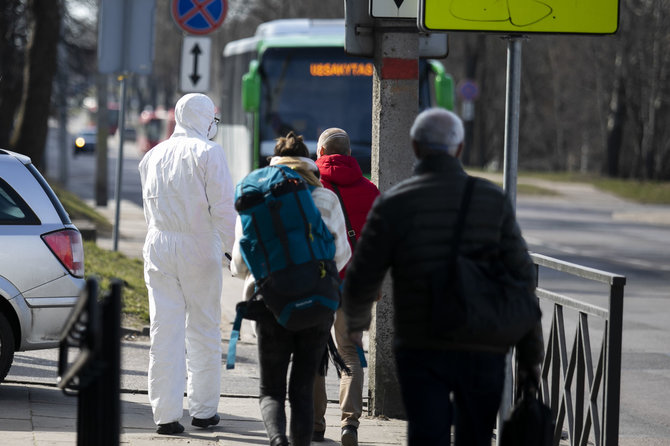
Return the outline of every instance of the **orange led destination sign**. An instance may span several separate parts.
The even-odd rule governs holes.
[[[310,75],[317,77],[337,77],[360,76],[372,76],[374,67],[372,63],[310,63]]]

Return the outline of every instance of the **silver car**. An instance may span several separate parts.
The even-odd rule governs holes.
[[[5,378],[12,363],[15,351],[21,351],[57,347],[61,330],[84,285],[84,254],[81,234],[73,224],[58,198],[28,157],[0,149],[0,382]]]

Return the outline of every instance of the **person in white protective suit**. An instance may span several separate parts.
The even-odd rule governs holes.
[[[146,153],[139,166],[141,177],[144,212],[148,230],[143,250],[145,282],[148,290],[150,309],[150,358],[148,374],[148,392],[158,433],[170,435],[183,432],[184,428],[179,422],[183,413],[182,407],[185,377],[192,426],[205,428],[219,423],[217,411],[220,392],[221,362],[221,336],[220,332],[222,277],[225,252],[232,252],[236,214],[234,207],[234,190],[223,149],[220,145],[210,140],[216,133],[215,105],[204,94],[186,94],[175,105],[176,128],[170,138]]]

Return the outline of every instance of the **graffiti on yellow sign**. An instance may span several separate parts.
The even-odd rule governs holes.
[[[571,1],[561,0],[421,0],[419,21],[422,28],[429,31],[449,30],[478,31],[493,31],[521,33],[563,33],[608,34],[616,32],[618,25],[618,14],[619,0],[575,0]]]

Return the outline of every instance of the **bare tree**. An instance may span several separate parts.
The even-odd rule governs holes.
[[[27,36],[26,6],[25,1],[17,0],[0,0],[0,28],[2,32],[0,36],[0,147],[9,147],[9,140],[14,127],[15,115],[21,101],[21,93],[23,89],[23,69]]]
[[[623,143],[623,135],[626,112],[626,84],[622,72],[622,54],[617,54],[615,65],[615,82],[612,89],[607,130],[608,131],[606,147],[606,160],[604,174],[610,177],[618,177],[620,172],[619,167],[621,151]]]
[[[666,24],[670,17],[668,0],[626,0],[621,2],[621,15],[620,28],[616,41],[616,57],[612,69],[617,76],[610,89],[610,102],[611,106],[607,153],[610,157],[608,161],[608,174],[639,179],[670,179],[668,144],[670,132],[666,123],[670,116],[670,87],[667,81],[670,64],[670,55],[666,50],[670,42],[670,34]]]
[[[44,156],[44,149],[46,141],[53,80],[56,70],[56,50],[59,39],[59,34],[61,19],[62,3],[58,0],[29,0],[28,5],[32,18],[30,36],[28,41],[26,63],[24,70],[24,83],[22,103],[17,116],[17,121],[11,141],[11,146],[22,153],[30,156],[36,167],[43,168]]]
[[[625,0],[621,2],[619,31],[613,36],[531,35],[523,44],[519,160],[520,168],[550,170],[573,170],[601,172],[611,175],[644,179],[670,179],[670,126],[665,125],[670,116],[670,84],[668,80],[670,68],[670,32],[665,24],[670,20],[670,0]],[[468,68],[476,60],[475,78],[480,87],[480,96],[476,103],[474,136],[478,165],[495,165],[502,160],[502,139],[504,134],[505,48],[498,45],[496,36],[484,34],[484,43],[474,44],[479,36],[467,33],[450,33],[450,54],[445,63],[457,82],[473,75]]]

